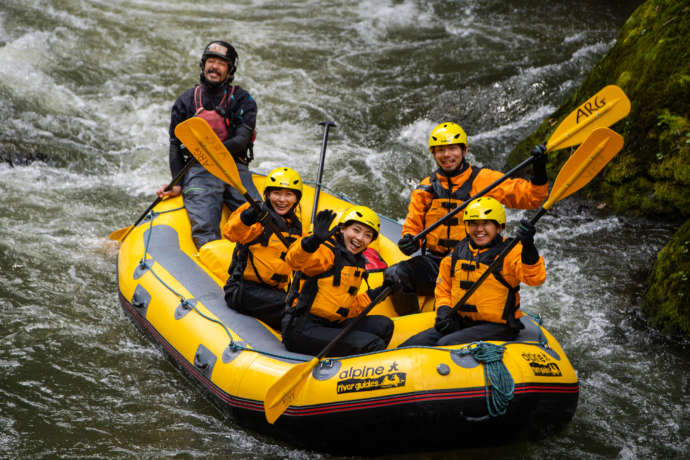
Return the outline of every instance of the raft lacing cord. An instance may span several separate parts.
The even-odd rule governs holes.
[[[285,359],[308,362],[310,359],[295,358],[294,356],[286,356],[252,348],[248,348],[240,344],[235,343],[234,339],[230,331],[224,323],[203,313],[193,304],[163,280],[153,269],[153,265],[146,262],[148,250],[152,233],[153,221],[156,215],[179,210],[185,208],[181,207],[176,209],[156,213],[151,210],[149,224],[149,231],[146,238],[145,247],[143,258],[139,262],[139,266],[149,270],[152,274],[162,285],[179,298],[181,303],[185,308],[193,310],[203,318],[209,321],[220,325],[230,339],[229,348],[234,352],[242,350],[251,351],[268,356]]]
[[[513,397],[515,387],[513,378],[502,361],[505,346],[480,341],[471,343],[456,352],[461,355],[471,355],[475,360],[484,364],[485,384],[485,389],[487,408],[490,416],[494,417],[505,414],[508,406]]]

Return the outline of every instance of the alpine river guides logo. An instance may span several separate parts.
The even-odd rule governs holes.
[[[344,369],[338,374],[337,391],[338,394],[386,389],[405,386],[406,382],[406,373],[398,371],[398,366],[395,361],[386,368],[384,365],[372,367],[364,365],[360,367],[351,367]]]

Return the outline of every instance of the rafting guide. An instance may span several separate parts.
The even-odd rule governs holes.
[[[209,43],[203,51],[200,62],[200,84],[184,92],[175,102],[172,108],[169,132],[169,160],[172,177],[183,174],[182,185],[162,186],[157,192],[160,198],[184,194],[184,203],[191,223],[194,242],[198,250],[207,243],[221,238],[220,225],[223,203],[232,211],[245,202],[237,190],[216,177],[195,161],[191,161],[189,151],[175,134],[175,128],[182,122],[192,117],[200,117],[207,121],[236,161],[242,182],[256,200],[261,198],[253,183],[247,166],[253,157],[252,148],[258,106],[251,95],[239,85],[232,85],[238,62],[237,52],[229,42],[217,40]]]

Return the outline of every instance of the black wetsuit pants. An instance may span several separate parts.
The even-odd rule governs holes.
[[[243,314],[254,317],[262,321],[274,329],[279,330],[281,325],[281,321],[285,308],[286,291],[262,284],[245,280],[240,281],[232,283],[228,282],[225,287],[225,299],[228,306],[233,309]]]
[[[518,335],[519,331],[502,324],[487,322],[474,322],[472,325],[450,332],[441,333],[432,327],[417,334],[411,337],[401,344],[400,347],[407,346],[443,346],[469,343],[484,340],[513,340]]]
[[[232,212],[246,201],[242,194],[208,172],[202,165],[195,163],[185,175],[183,185],[184,204],[188,214],[191,225],[193,239],[197,249],[210,241],[221,239],[220,227],[219,227],[222,215],[222,206],[224,202]],[[252,180],[252,174],[244,164],[237,162],[237,167],[242,183],[249,193],[255,200],[259,200],[260,196]]]
[[[417,296],[422,296],[433,297],[437,278],[442,257],[432,254],[425,254],[416,256],[393,265],[385,270],[384,275],[385,279],[394,283],[400,287],[391,296],[391,301],[398,315],[404,315],[418,313],[420,309],[418,302]]]
[[[351,318],[339,323],[326,320],[307,313],[297,316],[287,313],[283,319],[282,336],[287,349],[294,352],[312,355],[316,355],[321,351],[339,334],[342,329],[356,319]],[[392,337],[394,326],[392,321],[387,317],[380,315],[369,315],[361,319],[356,326],[337,342],[327,356],[346,356],[381,350],[385,349]]]

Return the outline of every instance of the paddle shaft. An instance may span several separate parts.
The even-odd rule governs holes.
[[[183,168],[164,189],[166,191],[170,190],[181,182],[184,176],[189,170],[195,161],[194,158],[190,158],[187,162]],[[120,242],[124,241],[133,228],[135,228],[149,213],[154,207],[162,201],[162,197],[158,197],[141,215],[129,229],[125,234],[120,240]]]
[[[413,241],[416,242],[425,237],[429,233],[466,208],[473,200],[482,196],[509,178],[518,171],[523,168],[534,162],[536,157],[530,156],[505,174],[500,178],[495,181],[454,209],[437,221],[413,237]]]
[[[313,207],[311,217],[311,222],[313,223],[316,215],[320,193],[322,179],[325,160],[326,149],[328,140],[328,134],[330,127],[336,127],[336,124],[330,121],[324,121],[319,123],[320,125],[324,126],[324,130],[320,157],[317,176],[317,180],[315,185]]]
[[[376,305],[382,301],[391,293],[392,289],[391,287],[386,287],[371,302],[356,318],[340,331],[326,346],[323,350],[315,356],[319,360],[325,356],[335,345],[339,341],[353,329]]]
[[[368,314],[370,310],[392,292],[390,287],[386,287],[352,322],[345,327],[313,358],[310,361],[299,364],[289,369],[281,378],[268,388],[264,402],[264,407],[266,418],[269,423],[273,424],[295,400],[304,387],[306,381],[322,358],[328,354],[336,344],[358,324],[360,320]]]

